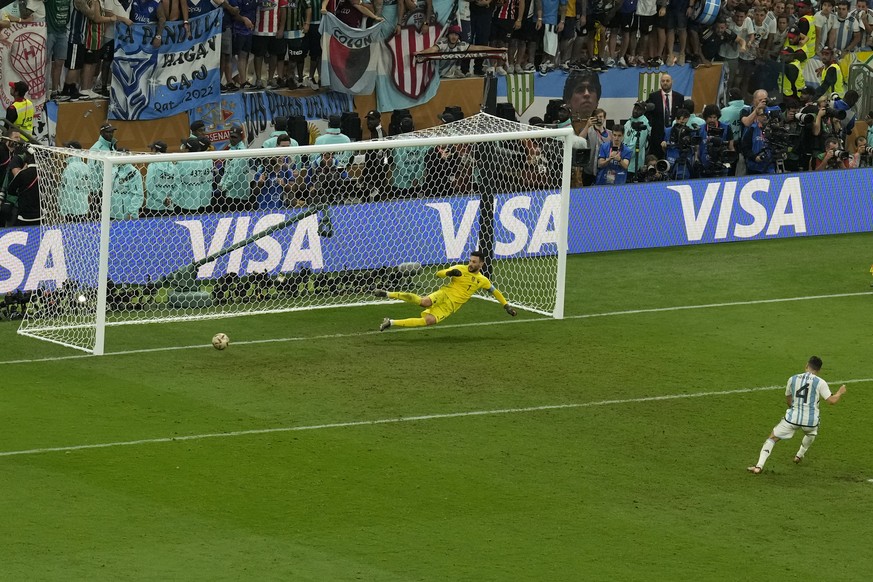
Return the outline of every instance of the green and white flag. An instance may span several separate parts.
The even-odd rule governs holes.
[[[639,78],[639,88],[638,101],[645,101],[651,93],[656,92],[660,89],[660,81],[661,71],[653,72],[640,73]]]
[[[506,76],[507,90],[507,99],[514,107],[517,114],[522,114],[532,105],[534,98],[534,72],[510,74]]]

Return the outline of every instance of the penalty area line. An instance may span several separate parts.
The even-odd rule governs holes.
[[[678,306],[627,310],[565,316],[564,320],[573,320],[694,310],[745,306],[865,296],[873,295],[871,291],[861,292],[779,298]],[[333,339],[343,339],[379,335],[384,332],[375,330],[357,332],[324,334],[309,336],[297,336],[248,340],[231,341],[231,345],[252,345]],[[555,320],[551,317],[540,317],[440,325],[426,328],[428,331],[531,323]],[[212,348],[210,343],[201,344],[147,348],[109,352],[100,357],[131,355],[197,349]],[[74,355],[0,361],[0,365],[21,364],[74,360],[98,357],[91,354],[76,354]],[[422,328],[393,329],[389,334],[406,333],[422,333]]]
[[[283,433],[383,425],[469,417],[492,416],[595,407],[719,396],[768,391],[785,388],[781,386],[762,386],[750,388],[653,396],[625,399],[614,399],[580,403],[572,403],[511,408],[394,417],[374,420],[364,420],[297,426],[256,429],[132,440],[90,444],[38,448],[10,451],[0,451],[0,457],[7,457],[33,455],[60,452],[66,453],[84,450],[191,441]],[[873,382],[873,378],[834,381],[834,385],[839,384]]]

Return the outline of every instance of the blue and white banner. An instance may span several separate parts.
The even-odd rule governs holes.
[[[577,253],[873,231],[873,194],[863,188],[834,189],[834,181],[848,180],[859,185],[873,180],[873,168],[845,171],[584,188],[571,192],[569,252]],[[415,261],[425,264],[444,264],[460,260],[475,248],[479,235],[477,196],[436,199],[419,199],[337,206],[330,209],[333,237],[320,236],[318,218],[313,215],[200,268],[200,278],[215,278],[227,273],[289,272],[303,268],[322,271],[369,269]],[[292,217],[297,210],[281,212],[178,216],[113,222],[109,278],[118,283],[142,283],[170,273]],[[74,270],[71,263],[82,259],[84,240],[91,240],[94,253],[99,225],[77,224],[66,233],[63,226],[47,228],[41,237],[39,227],[0,230],[0,293],[62,284]],[[515,258],[555,253],[557,238],[555,227],[559,198],[556,194],[517,194],[498,195],[495,207],[495,254],[500,258]],[[96,280],[96,265],[92,265],[87,279],[79,282],[91,286]],[[65,241],[76,232],[75,250]]]
[[[115,54],[112,64],[112,80],[108,118],[122,120],[147,120],[168,117],[217,100],[220,94],[220,55],[222,10],[214,10],[190,20],[190,40],[181,22],[168,22],[163,31],[161,44],[154,48],[155,24],[135,24],[128,26],[121,23],[116,24]]]
[[[226,93],[221,95],[219,100],[195,107],[188,112],[190,123],[200,119],[205,122],[207,135],[216,149],[223,149],[228,142],[230,129],[235,126],[244,127],[246,143],[248,147],[259,147],[266,139],[272,130],[271,126],[275,118],[281,116],[291,117],[299,115],[310,121],[321,121],[320,125],[325,125],[323,121],[333,115],[338,115],[354,109],[351,95],[330,91],[324,91],[305,97],[292,97],[270,91],[260,92]]]

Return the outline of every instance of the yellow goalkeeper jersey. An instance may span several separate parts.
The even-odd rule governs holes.
[[[462,274],[458,277],[453,277],[442,289],[450,300],[457,305],[463,304],[469,300],[473,294],[480,290],[491,291],[492,285],[489,279],[480,273],[471,273],[467,264],[459,264],[437,272],[437,277],[446,277],[449,270],[458,269]]]

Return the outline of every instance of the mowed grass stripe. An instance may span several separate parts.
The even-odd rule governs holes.
[[[14,451],[1,451],[0,457],[7,457],[119,447],[223,438],[279,433],[381,425],[480,416],[490,416],[616,405],[740,394],[780,389],[785,386],[762,386],[750,388],[653,396],[625,399],[612,399],[581,403],[572,403],[524,407],[409,416],[370,420],[351,421],[289,427],[280,427],[168,437],[67,446],[38,448]],[[873,382],[873,378],[832,381],[833,386],[844,384]]]
[[[615,311],[589,314],[580,314],[565,316],[566,320],[573,320],[693,310],[709,309],[793,302],[856,297],[873,295],[873,291],[861,292],[804,296],[690,305]],[[250,345],[362,337],[381,334],[377,329],[359,332],[326,334],[252,340],[231,341],[233,345]],[[554,320],[549,317],[533,317],[529,318],[441,325],[426,329],[455,329],[550,321]],[[212,348],[211,343],[179,346],[170,346],[108,352],[103,356],[120,356],[197,349]],[[0,361],[0,365],[28,364],[82,359],[96,357],[90,354],[76,354],[74,355]],[[419,333],[422,328],[408,328],[406,329],[394,329],[387,333]]]

